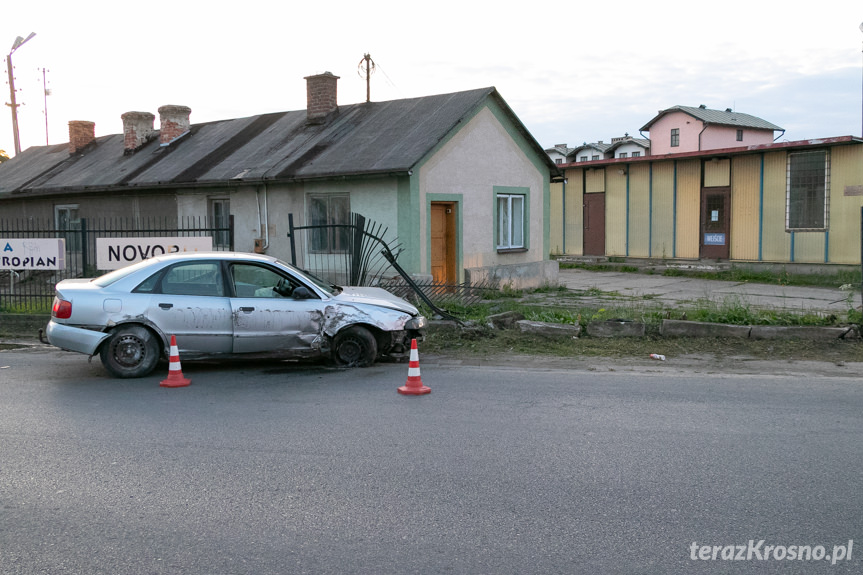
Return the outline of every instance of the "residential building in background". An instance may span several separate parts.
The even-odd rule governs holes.
[[[729,107],[723,111],[709,109],[705,106],[691,107],[677,105],[661,111],[641,128],[641,132],[649,132],[651,152],[654,156],[746,146],[769,145],[784,133],[784,129],[758,117],[733,111]],[[777,137],[776,132],[781,132]]]
[[[627,134],[623,137],[612,138],[611,145],[606,152],[607,156],[613,158],[632,158],[644,156],[649,156],[651,152],[650,140],[633,138]]]

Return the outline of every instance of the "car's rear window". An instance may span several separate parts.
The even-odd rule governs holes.
[[[142,268],[148,267],[154,263],[152,260],[144,260],[119,269],[118,269],[98,277],[91,281],[101,287],[106,287],[126,277]]]

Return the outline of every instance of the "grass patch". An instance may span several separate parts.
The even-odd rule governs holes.
[[[580,293],[552,291],[527,292],[522,298],[510,297],[485,301],[481,303],[466,305],[451,303],[446,306],[446,311],[466,322],[484,325],[490,315],[511,311],[519,312],[528,320],[554,323],[587,325],[590,321],[602,321],[620,319],[644,323],[648,333],[658,333],[663,318],[738,325],[802,326],[842,326],[863,324],[863,311],[849,307],[843,312],[821,313],[754,307],[736,298],[728,298],[721,302],[701,300],[685,305],[665,308],[650,295],[630,300],[619,298],[619,294],[592,288]],[[607,297],[607,301],[599,302],[586,300],[586,298]],[[435,317],[430,309],[421,309],[422,313],[428,317]]]
[[[52,303],[50,300],[45,302],[37,302],[25,304],[7,305],[9,304],[0,304],[0,313],[25,314],[40,314],[51,313]]]
[[[620,262],[613,262],[614,258],[609,258],[609,263],[602,264],[570,262],[559,262],[559,269],[579,269],[587,271],[611,271],[631,273],[638,273],[642,270],[639,267],[631,265],[609,265],[616,263],[622,263],[622,258],[615,258],[621,260]]]
[[[663,271],[663,276],[674,277],[688,277],[702,279],[722,280],[726,281],[760,283],[787,286],[801,286],[838,288],[849,285],[853,289],[858,289],[861,285],[861,278],[863,274],[860,270],[840,270],[832,274],[791,274],[786,269],[767,271],[756,271],[733,267],[727,270],[684,270],[671,268]]]
[[[579,269],[587,271],[619,271],[631,273],[644,273],[650,275],[660,273],[664,276],[729,281],[744,283],[748,282],[788,286],[801,286],[838,288],[846,286],[853,290],[860,290],[863,283],[863,272],[859,269],[852,270],[846,269],[838,270],[833,273],[822,273],[806,274],[789,272],[786,268],[756,271],[733,266],[729,269],[721,270],[694,270],[669,268],[659,271],[651,267],[640,268],[633,265],[612,265],[625,263],[625,258],[617,257],[609,257],[606,263],[559,262],[559,269]]]
[[[796,313],[791,311],[752,307],[734,298],[730,298],[721,303],[706,300],[685,308],[679,308],[666,313],[667,319],[684,319],[703,322],[742,325],[808,326],[835,326],[859,323],[860,313],[850,308],[846,314],[822,314],[811,312]]]

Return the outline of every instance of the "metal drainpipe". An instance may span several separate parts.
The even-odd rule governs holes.
[[[262,214],[260,199],[260,189],[256,189],[256,204],[258,209],[259,227],[263,241],[262,250],[266,250],[269,246],[269,240],[267,199],[267,185],[263,183],[264,199],[264,208]]]
[[[263,249],[266,250],[269,246],[269,234],[268,211],[268,191],[267,184],[263,184],[264,192],[264,228],[265,232],[264,237],[264,244]]]
[[[709,125],[709,124],[705,122],[703,128],[699,133],[698,141],[699,143],[698,147],[698,151],[702,151],[702,140],[701,142],[703,132],[706,130]]]

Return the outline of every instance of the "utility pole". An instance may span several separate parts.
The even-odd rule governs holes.
[[[21,151],[18,125],[17,108],[19,105],[16,101],[16,91],[14,85],[14,77],[12,61],[12,54],[22,45],[34,37],[35,33],[31,32],[27,38],[25,39],[20,36],[17,37],[12,46],[11,50],[7,56],[8,80],[9,78],[11,104],[6,104],[11,107],[12,113],[14,144],[15,155],[19,154]]]
[[[47,96],[50,95],[50,90],[47,86],[46,69],[42,68],[44,100],[45,129],[46,137],[46,146],[50,145],[49,142],[48,120],[47,103]]]

